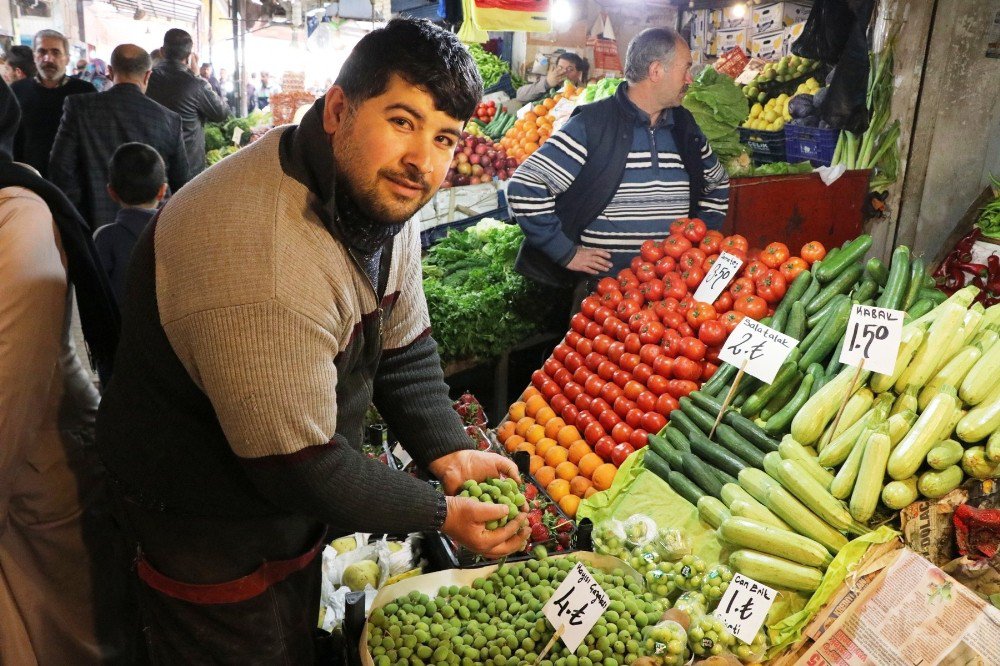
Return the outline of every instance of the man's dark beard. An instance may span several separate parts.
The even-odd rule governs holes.
[[[382,169],[378,173],[379,178],[388,176],[414,183],[418,183],[422,186],[424,194],[412,211],[401,214],[392,210],[381,201],[377,188],[377,181],[368,188],[360,190],[354,186],[342,172],[338,170],[337,183],[338,192],[342,192],[349,197],[360,213],[375,222],[391,225],[401,224],[411,218],[426,202],[429,198],[430,187],[420,172],[414,168],[406,173],[400,173]]]

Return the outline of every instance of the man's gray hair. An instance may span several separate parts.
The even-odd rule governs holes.
[[[647,78],[650,65],[656,61],[670,61],[674,56],[677,45],[681,38],[678,32],[670,28],[649,28],[636,35],[630,42],[627,49],[624,71],[626,80],[631,84],[639,83]]]
[[[40,40],[46,38],[62,40],[64,53],[67,57],[69,54],[70,46],[68,38],[58,31],[51,29],[44,29],[39,31],[34,35],[33,42],[33,48],[36,48]]]

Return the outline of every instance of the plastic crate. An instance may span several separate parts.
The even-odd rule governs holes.
[[[794,163],[808,160],[814,167],[831,165],[838,139],[839,131],[834,129],[802,126],[789,124],[784,127],[787,161]]]
[[[740,142],[749,146],[754,162],[760,164],[786,161],[785,130],[772,131],[756,130],[739,127]]]

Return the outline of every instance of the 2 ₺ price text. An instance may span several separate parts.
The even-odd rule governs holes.
[[[745,372],[767,383],[772,383],[780,367],[799,341],[747,317],[743,319],[726,340],[718,358],[737,367],[746,365]]]

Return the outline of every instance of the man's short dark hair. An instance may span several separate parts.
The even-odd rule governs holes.
[[[346,60],[335,82],[341,87],[352,104],[358,104],[384,93],[387,88],[392,74],[398,75],[413,85],[426,89],[434,101],[436,108],[454,118],[464,120],[471,116],[483,92],[482,81],[471,56],[455,35],[440,28],[425,19],[396,18],[389,21],[386,26],[370,33],[361,39]]]
[[[130,78],[140,77],[152,68],[152,61],[149,53],[137,46],[129,44],[123,44],[116,47],[111,54],[110,64],[116,75],[121,75]]]
[[[193,40],[191,36],[187,31],[175,28],[167,31],[164,36],[163,46],[161,51],[164,59],[175,61],[184,61],[189,57],[193,49]]]
[[[10,47],[7,53],[7,64],[11,69],[20,68],[28,78],[34,77],[37,71],[31,47],[23,45],[15,45]]]
[[[166,169],[162,158],[156,150],[148,145],[136,142],[122,144],[115,152],[109,163],[109,183],[123,203],[133,206],[149,203],[156,199],[160,189],[166,181]]]
[[[566,52],[558,56],[557,60],[563,60],[573,64],[578,71],[580,71],[585,80],[588,68],[585,60],[580,56],[574,53]]]

